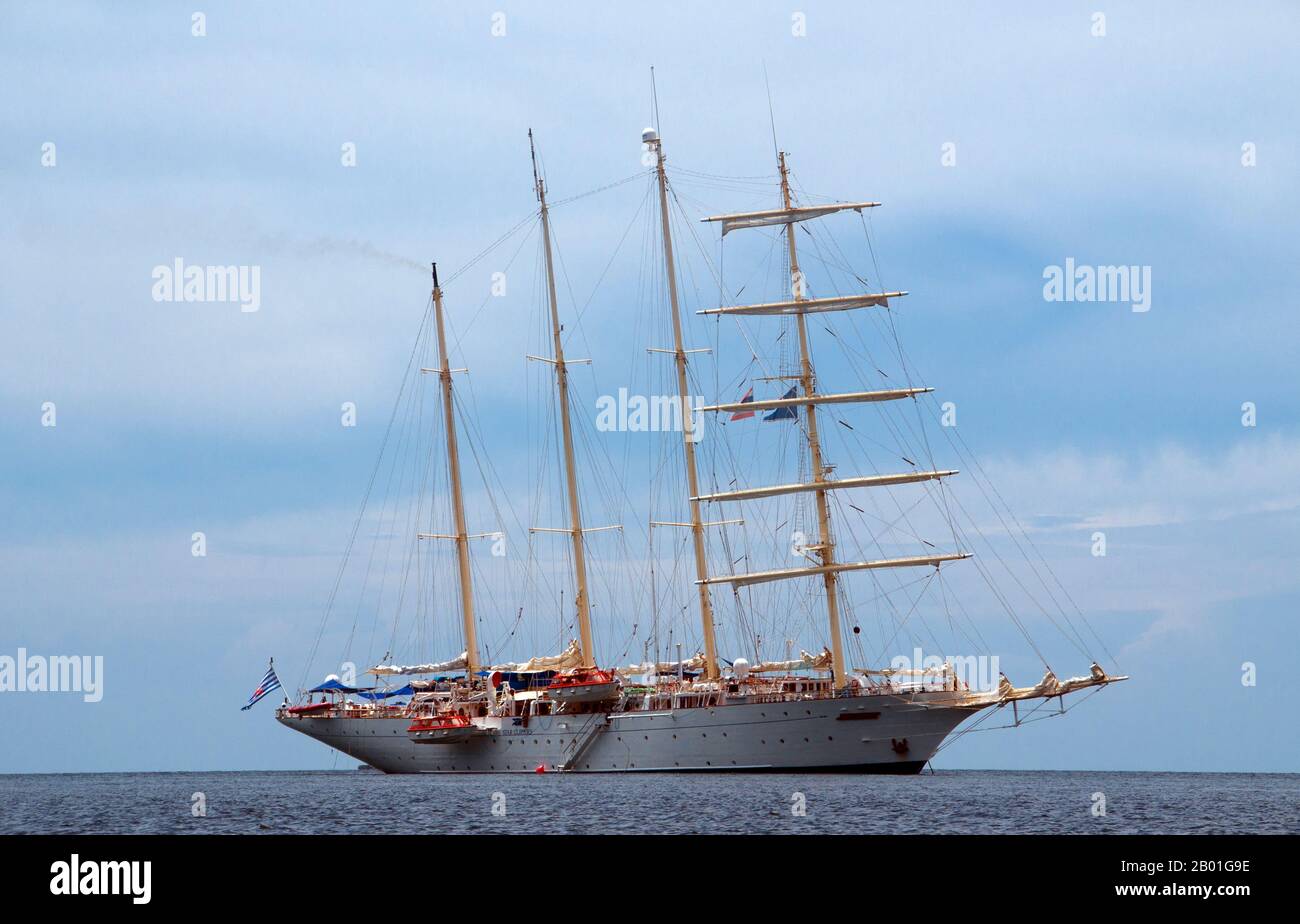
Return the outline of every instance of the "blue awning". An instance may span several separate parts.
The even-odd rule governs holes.
[[[362,688],[358,688],[346,686],[336,679],[329,679],[316,687],[308,691],[309,693],[328,692],[337,692],[347,694],[358,693],[362,691]],[[364,688],[372,690],[374,688]]]
[[[378,700],[401,696],[411,696],[415,694],[413,687],[408,684],[402,688],[393,690],[372,692],[373,691],[361,691],[356,694],[363,698],[374,700]]]
[[[558,672],[554,669],[528,672],[494,672],[498,684],[503,682],[508,684],[512,689],[520,691],[547,687]]]

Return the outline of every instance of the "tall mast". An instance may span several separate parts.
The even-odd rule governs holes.
[[[450,367],[446,343],[442,298],[435,263],[432,270],[433,294],[439,361],[439,376],[441,385],[446,435],[446,443],[453,512],[462,609],[467,675],[471,680],[479,669],[477,650],[469,551],[469,539],[466,526],[464,504],[452,394],[452,371]]]
[[[715,633],[709,586],[704,582],[708,577],[703,526],[695,451],[694,417],[688,388],[687,355],[684,346],[670,225],[664,155],[661,138],[656,134],[647,140],[656,152],[663,243],[674,336],[674,353],[683,426],[684,457],[690,500],[690,518],[697,577],[697,587],[703,636],[706,679],[716,679],[718,674]]]
[[[563,350],[562,331],[559,316],[549,226],[549,215],[545,195],[545,185],[538,172],[531,128],[529,136],[536,194],[539,199],[554,350],[553,362],[556,373],[559,409],[562,431],[576,590],[576,604],[584,666],[594,666],[594,644],[590,621],[590,605],[588,596],[583,533],[568,395],[567,369]]]
[[[836,576],[841,573],[897,568],[934,567],[971,557],[972,553],[960,551],[871,560],[835,562],[827,493],[833,490],[879,487],[936,481],[957,474],[955,470],[919,470],[864,476],[829,478],[830,469],[822,460],[816,409],[821,404],[862,404],[907,399],[933,390],[927,386],[819,394],[811,360],[805,315],[873,308],[888,308],[891,299],[907,295],[907,291],[884,291],[816,298],[806,298],[794,237],[796,223],[837,213],[878,207],[878,201],[842,202],[800,207],[793,206],[784,152],[778,153],[783,201],[783,208],[709,216],[702,220],[720,223],[722,236],[735,229],[785,225],[793,291],[791,300],[701,309],[697,314],[722,316],[795,316],[799,335],[801,395],[764,400],[750,400],[706,406],[702,410],[716,412],[777,410],[806,407],[806,429],[811,459],[811,482],[741,488],[693,498],[706,503],[746,501],[769,497],[811,492],[816,495],[820,535],[817,542],[804,550],[818,553],[820,561],[802,567],[713,576],[696,583],[732,585],[733,589],[774,581],[822,577],[825,586],[831,642],[833,684],[838,689],[846,681],[839,616]]]
[[[844,683],[844,665],[835,570],[826,570],[823,574],[831,642],[833,687],[837,689]],[[816,550],[823,567],[834,566],[834,546],[831,532],[829,504],[826,489],[818,487],[815,491],[820,534]],[[826,479],[818,433],[816,404],[811,403],[806,406],[807,433],[813,482],[820,486]],[[795,312],[799,338],[801,388],[805,396],[815,395],[815,383],[810,354],[806,321],[804,312]],[[795,239],[795,221],[785,223],[794,301],[804,302],[804,285],[798,262]],[[784,151],[778,153],[784,209],[788,211],[793,206]]]

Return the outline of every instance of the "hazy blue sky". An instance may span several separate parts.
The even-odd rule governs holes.
[[[911,292],[898,323],[912,360],[960,411],[960,430],[1132,680],[1057,721],[968,736],[940,755],[939,766],[1300,771],[1300,748],[1288,694],[1300,643],[1300,395],[1297,388],[1298,10],[1293,4],[896,4],[242,4],[205,2],[206,36],[193,37],[189,7],[6,3],[0,10],[0,553],[0,654],[103,654],[105,697],[0,693],[0,771],[331,767],[332,753],[273,724],[270,705],[237,711],[273,653],[287,683],[298,682],[427,298],[427,282],[408,261],[458,269],[533,209],[526,131],[534,128],[557,201],[640,172],[640,131],[651,119],[649,68],[655,66],[666,148],[673,166],[725,177],[773,173],[765,64],[780,138],[806,191],[886,203],[870,220],[885,282]],[[518,424],[538,338],[528,282],[474,316],[511,244],[449,287],[484,429],[507,473],[527,473],[529,431]],[[565,276],[581,304],[594,288],[645,189],[636,182],[556,209]],[[261,309],[153,301],[151,269],[175,260],[261,267]],[[597,359],[598,390],[619,387],[619,365],[637,349],[628,315],[638,267],[617,262],[584,318],[579,354]],[[1065,262],[1151,266],[1151,308],[1043,300],[1043,269]],[[753,194],[683,185],[682,193],[722,207],[757,208]],[[992,647],[1019,651],[1010,625],[983,626]],[[339,427],[340,402],[357,402],[359,426]],[[191,556],[193,531],[208,534],[208,557]],[[1090,555],[1090,535],[1105,530],[1108,556]],[[57,404],[57,428],[40,426],[43,402]],[[1257,427],[1242,427],[1242,402],[1256,403]],[[1258,686],[1242,686],[1244,661],[1257,664]],[[345,142],[356,143],[357,167],[339,164]],[[518,265],[531,275],[535,247],[525,244]],[[1009,660],[1023,683],[1042,669]],[[792,35],[793,13],[806,13],[806,35]],[[1094,36],[1096,8],[1106,9],[1105,36]],[[41,165],[45,143],[56,144],[56,166]]]

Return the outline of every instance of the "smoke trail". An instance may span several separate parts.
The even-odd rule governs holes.
[[[355,239],[341,239],[322,236],[309,241],[293,241],[282,238],[272,238],[264,240],[264,245],[268,250],[292,253],[304,257],[347,256],[416,271],[428,275],[430,265],[383,250],[366,241]]]

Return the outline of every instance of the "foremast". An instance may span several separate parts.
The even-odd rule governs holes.
[[[957,473],[951,469],[835,479],[828,477],[832,468],[824,463],[817,423],[817,407],[822,404],[863,403],[907,398],[933,389],[910,388],[818,395],[806,321],[807,314],[888,306],[889,299],[907,295],[902,291],[807,299],[795,241],[796,223],[850,209],[857,211],[880,205],[876,202],[857,202],[808,207],[794,207],[785,152],[778,153],[782,198],[781,209],[713,216],[703,220],[721,222],[722,234],[734,229],[783,225],[786,233],[792,299],[777,302],[703,309],[700,315],[795,316],[800,348],[799,388],[802,393],[798,397],[711,406],[704,409],[719,412],[803,406],[806,416],[805,432],[809,453],[812,482],[745,489],[692,497],[692,501],[736,501],[812,491],[816,497],[819,535],[816,542],[801,549],[805,555],[815,554],[807,567],[707,577],[696,582],[704,586],[726,582],[737,588],[770,581],[820,576],[825,589],[833,687],[839,690],[846,682],[836,576],[844,572],[899,567],[934,566],[971,556],[963,552],[842,563],[836,560],[828,494],[831,490],[889,485],[936,480]]]
[[[695,420],[689,392],[687,371],[688,361],[684,344],[669,216],[665,162],[661,139],[655,130],[649,129],[642,136],[655,152],[663,244],[674,339],[674,356],[682,422],[685,468],[689,492],[690,521],[697,578],[697,587],[704,648],[704,672],[706,680],[715,680],[719,676],[713,613],[711,604],[705,548],[704,530],[695,449],[695,444],[699,435],[694,433]]]
[[[829,632],[831,639],[833,685],[837,690],[844,682],[844,663],[840,625],[836,575],[832,569],[835,563],[828,497],[824,486],[827,472],[822,459],[815,403],[806,406],[806,430],[817,509],[820,534],[818,544],[807,551],[816,551],[825,570],[822,575],[825,590]],[[802,312],[795,312],[800,352],[800,387],[805,396],[814,394],[814,377],[809,348],[806,318]],[[799,268],[795,238],[795,223],[792,219],[785,224],[793,296],[797,304],[804,300],[804,286],[802,274]],[[788,211],[792,206],[785,152],[778,152],[783,206]]]
[[[454,538],[457,554],[466,661],[466,676],[471,682],[480,667],[478,656],[468,535],[466,523],[453,398],[452,370],[450,366],[446,340],[442,295],[435,263],[432,270],[435,323],[439,362],[438,375],[440,379],[446,436],[446,447],[453,514]]]
[[[562,327],[560,323],[549,226],[549,214],[545,194],[545,184],[538,171],[531,128],[529,138],[536,193],[539,203],[553,341],[554,357],[550,361],[555,369],[561,425],[570,523],[568,531],[572,539],[575,586],[575,601],[584,667],[595,667],[595,650],[590,619],[590,603],[587,582],[584,541],[568,391],[567,367],[563,349]]]

